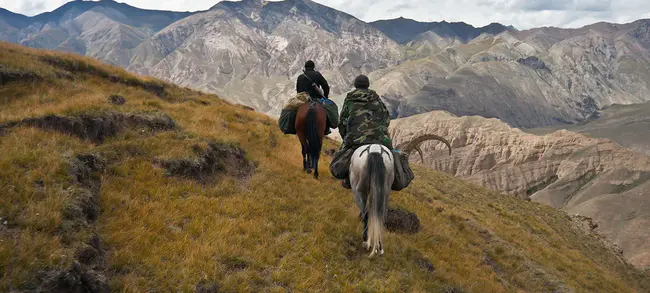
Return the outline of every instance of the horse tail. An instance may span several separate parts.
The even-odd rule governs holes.
[[[368,197],[368,201],[366,205],[366,212],[368,215],[368,244],[372,249],[373,252],[377,251],[383,253],[382,242],[382,232],[386,214],[387,207],[386,188],[384,183],[386,171],[386,167],[383,160],[381,153],[372,152],[368,156],[368,164],[367,162],[368,173],[370,177],[370,192]]]
[[[317,112],[314,107],[309,107],[306,117],[306,130],[305,128],[306,135],[305,135],[308,142],[308,147],[307,151],[308,155],[312,158],[312,164],[319,156],[321,151],[322,143],[321,138],[319,135],[318,127]]]

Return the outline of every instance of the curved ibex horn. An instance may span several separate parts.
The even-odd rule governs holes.
[[[420,147],[421,143],[422,143],[428,140],[437,140],[442,142],[448,147],[450,156],[452,152],[452,148],[450,143],[444,138],[434,134],[427,134],[417,137],[417,138],[410,141],[404,149],[404,152],[408,154],[409,153],[413,151],[415,149],[419,154],[421,158],[421,162],[424,162],[422,151]]]

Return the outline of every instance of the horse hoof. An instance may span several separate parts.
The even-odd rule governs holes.
[[[362,244],[362,245],[366,250],[370,250],[370,243],[366,241],[365,240]]]
[[[382,248],[379,252],[380,255],[383,255],[384,254],[384,250]]]
[[[307,169],[306,172],[307,174],[311,174],[312,172],[312,170],[311,169]]]

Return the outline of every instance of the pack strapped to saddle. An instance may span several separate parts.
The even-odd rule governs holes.
[[[297,114],[297,110],[285,109],[284,108],[281,112],[278,123],[278,125],[281,131],[285,134],[296,134],[297,132],[295,128],[295,121]]]
[[[349,170],[351,159],[355,149],[351,148],[346,148],[348,149],[340,150],[335,153],[330,164],[330,172],[334,178],[339,179],[347,179],[349,176]]]
[[[280,115],[278,123],[279,127],[284,134],[296,134],[295,121],[297,114],[297,109],[303,104],[313,100],[306,92],[302,92],[291,98],[284,105]],[[331,132],[329,128],[338,128],[339,119],[338,106],[332,101],[326,98],[322,98],[316,101],[323,105],[326,112],[327,120],[327,124],[326,135]]]
[[[327,120],[327,126],[334,129],[338,127],[339,122],[339,118],[338,107],[332,100],[324,98],[321,98],[320,102],[324,105],[323,106],[326,112]]]
[[[305,92],[301,92],[295,96],[288,99],[284,105],[279,118],[278,125],[281,130],[284,134],[296,134],[295,124],[295,120],[297,115],[297,109],[303,104],[310,100],[310,96]]]
[[[399,191],[407,187],[415,177],[409,165],[408,154],[395,150],[393,151],[394,163],[394,180],[391,189],[394,191]]]

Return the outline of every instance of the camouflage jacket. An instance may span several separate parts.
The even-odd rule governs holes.
[[[375,91],[368,89],[355,89],[347,94],[342,109],[338,126],[343,142],[341,149],[348,148],[355,148],[362,145],[375,143],[384,145],[392,149],[392,143],[388,135],[388,129],[390,122],[390,116],[388,110]]]

